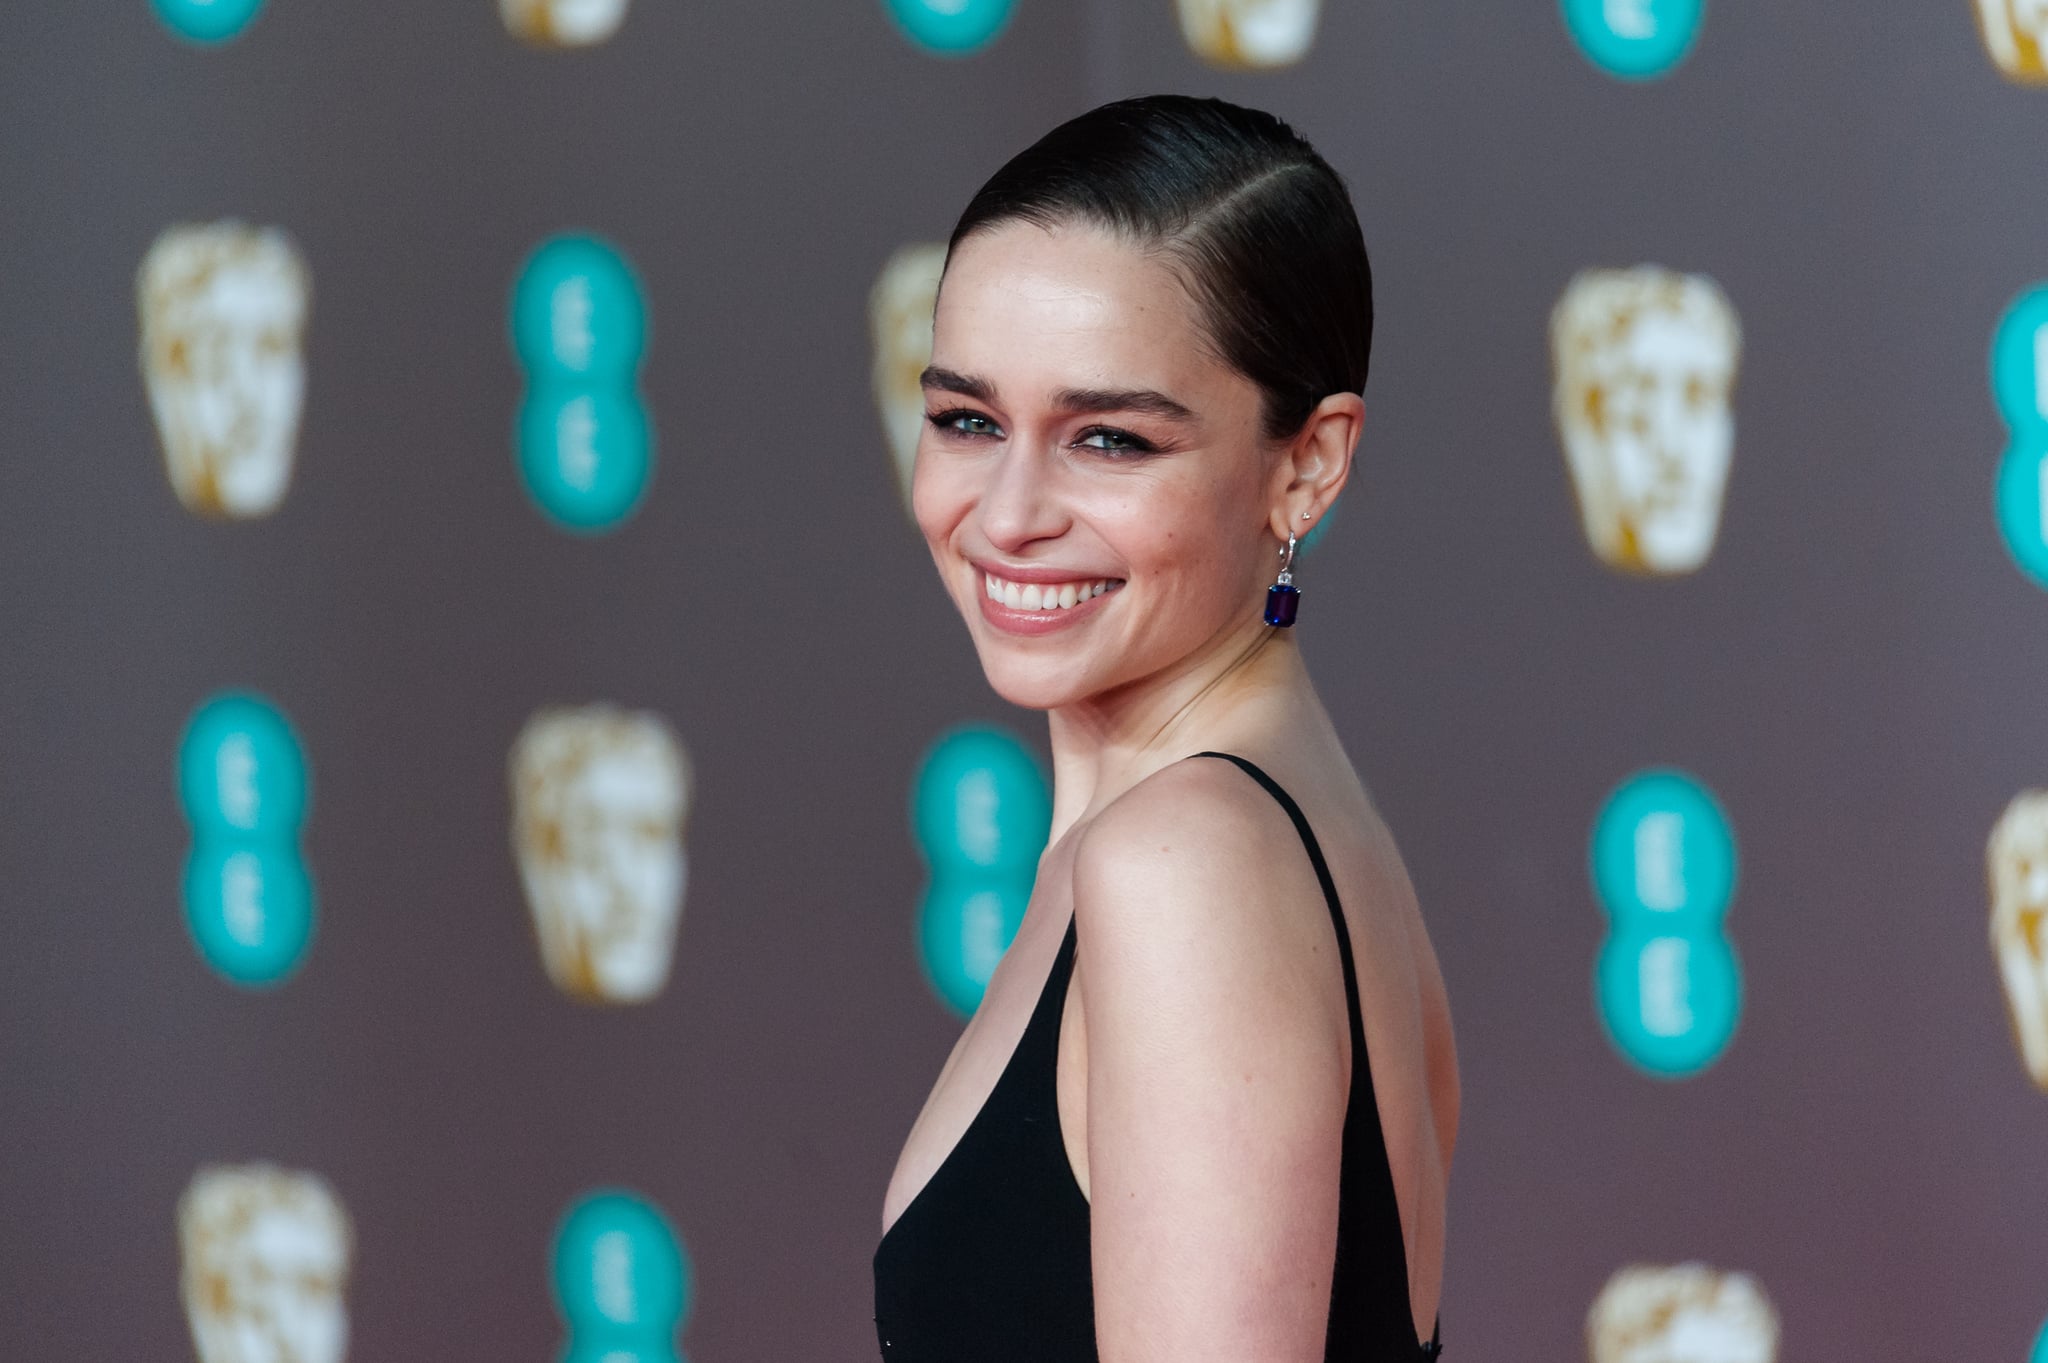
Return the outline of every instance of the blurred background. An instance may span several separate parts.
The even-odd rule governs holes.
[[[1405,852],[1451,990],[1465,1083],[1441,1320],[1457,1363],[1586,1358],[1589,1310],[1619,1268],[1697,1262],[1751,1277],[1713,1289],[1776,1312],[1784,1360],[2027,1359],[2048,1309],[2048,1068],[2041,930],[2048,817],[2015,805],[2000,884],[1986,842],[2016,795],[2048,780],[2039,462],[2048,447],[2048,92],[2031,0],[1838,7],[1656,1],[1287,5],[1258,0],[778,0],[600,3],[13,0],[0,50],[0,895],[11,929],[0,963],[0,1356],[319,1361],[353,1359],[545,1359],[612,1341],[635,1357],[806,1362],[874,1357],[870,1266],[889,1169],[1018,901],[1013,846],[1031,830],[1044,723],[993,698],[903,508],[877,388],[871,290],[903,246],[942,239],[980,181],[1052,124],[1110,98],[1165,90],[1224,95],[1294,121],[1351,184],[1373,258],[1378,314],[1360,474],[1303,572],[1302,645],[1355,761]],[[995,899],[936,893],[954,854],[990,873]],[[919,847],[910,812],[922,776],[943,841]]]

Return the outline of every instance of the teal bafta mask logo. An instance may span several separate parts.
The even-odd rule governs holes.
[[[943,1003],[964,1017],[975,1010],[994,970],[1021,923],[1050,828],[1051,800],[1036,760],[1013,736],[994,728],[964,727],[945,734],[927,753],[913,789],[910,814],[913,834],[931,874],[918,918],[917,941],[926,976]]]
[[[1591,850],[1593,886],[1611,926],[1594,971],[1596,1005],[1610,1039],[1626,1058],[1648,1073],[1665,1078],[1686,1078],[1710,1066],[1723,1053],[1737,1025],[1741,1002],[1740,964],[1721,927],[1737,882],[1737,850],[1729,822],[1711,793],[1691,775],[1672,769],[1651,769],[1633,775],[1612,793],[1595,822]]]
[[[2022,571],[2039,585],[2048,588],[2048,280],[2021,294],[2009,307],[1995,331],[1990,358],[1990,377],[1994,400],[2009,432],[2009,441],[1998,470],[1995,489],[1995,507],[1998,525],[2007,548]]]
[[[177,790],[193,836],[182,887],[187,925],[204,960],[229,981],[254,988],[278,984],[295,969],[310,943],[314,924],[314,889],[298,843],[309,800],[309,777],[303,749],[287,720],[269,700],[250,692],[225,692],[200,705],[189,720],[179,747]]]
[[[1704,0],[1562,0],[1564,22],[1576,43],[1590,61],[1613,76],[1629,80],[1646,80],[1664,76],[1687,57],[1702,21]]]
[[[517,465],[527,491],[540,510],[562,528],[577,533],[600,533],[615,528],[637,508],[651,479],[653,452],[652,426],[636,381],[646,342],[647,318],[641,288],[630,266],[612,246],[590,235],[563,235],[542,244],[527,261],[511,294],[511,328],[514,351],[529,380],[516,428]]]
[[[262,8],[265,0],[154,0],[155,10],[162,22],[181,37],[198,44],[215,44],[234,38],[248,26]]]
[[[883,0],[888,12],[905,35],[921,48],[939,55],[963,55],[980,50],[992,42],[1007,25],[1015,0]]]
[[[2043,1325],[2034,1342],[2033,1348],[2028,1363],[2048,1363],[2048,1321],[2044,1321]]]
[[[561,1363],[684,1363],[676,1338],[683,1327],[690,1307],[692,1276],[688,1256],[668,1219],[651,1203],[625,1190],[602,1190],[587,1194],[570,1207],[555,1238],[552,1281],[556,1304],[567,1330]]]

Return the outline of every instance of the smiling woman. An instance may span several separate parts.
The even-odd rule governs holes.
[[[1053,825],[1023,924],[911,1131],[886,1196],[874,1277],[881,1354],[900,1363],[1403,1360],[1432,1358],[1459,1087],[1443,982],[1400,857],[1341,746],[1292,638],[1260,610],[1272,578],[1346,485],[1362,423],[1372,300],[1363,239],[1342,181],[1302,138],[1272,116],[1213,100],[1166,96],[1112,103],[1063,125],[999,170],[964,212],[947,249],[913,481],[913,511],[997,693],[1049,716],[1055,784]]]

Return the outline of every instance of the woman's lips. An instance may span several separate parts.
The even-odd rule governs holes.
[[[980,602],[985,621],[1007,633],[1028,636],[1041,635],[1062,629],[1100,610],[1104,599],[1123,586],[1122,579],[1106,578],[1022,582],[976,568],[981,580]]]

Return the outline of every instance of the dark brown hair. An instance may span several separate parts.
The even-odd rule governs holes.
[[[1298,432],[1317,403],[1336,391],[1362,392],[1366,381],[1373,318],[1369,261],[1353,205],[1340,177],[1299,133],[1271,114],[1210,98],[1160,94],[1106,104],[1061,125],[1006,163],[972,198],[952,233],[948,252],[971,233],[1013,220],[1048,226],[1077,221],[1108,228],[1166,256],[1178,269],[1204,317],[1216,354],[1262,389],[1264,433],[1279,440]]]

